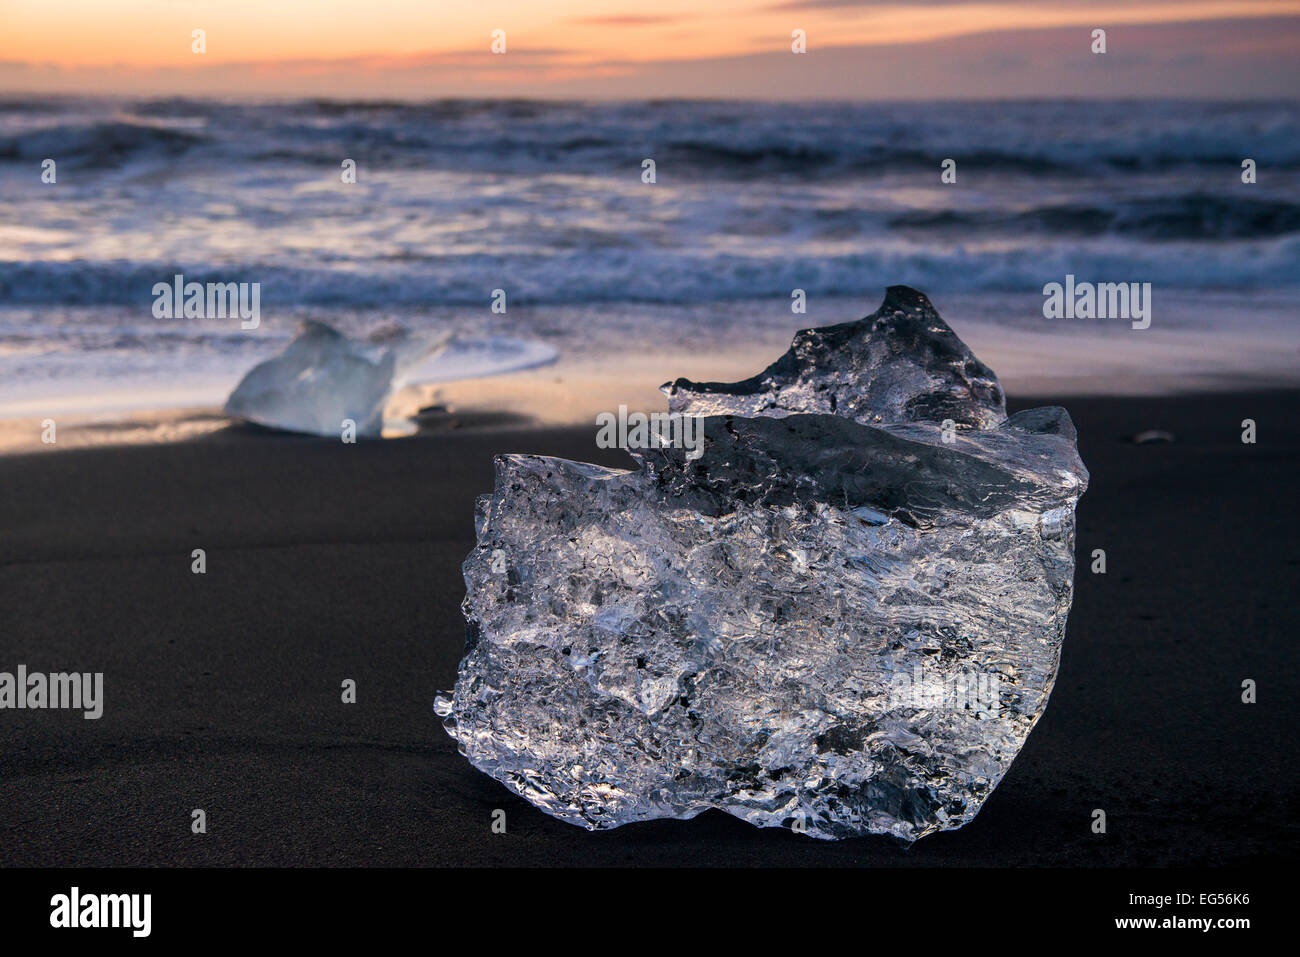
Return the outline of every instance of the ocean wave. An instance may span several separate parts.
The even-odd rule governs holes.
[[[192,151],[315,162],[344,148],[407,168],[596,172],[650,158],[698,176],[745,176],[757,173],[824,179],[934,169],[942,158],[956,158],[963,169],[1028,174],[1084,172],[1112,175],[1237,167],[1245,153],[1272,170],[1300,170],[1300,109],[1294,104],[1088,103],[1066,110],[1058,103],[920,104],[774,104],[665,101],[601,104],[446,99],[426,103],[302,101],[269,105],[171,99],[104,105],[92,100],[51,101],[44,114],[24,104],[0,101],[0,162],[61,155],[91,167],[118,165],[138,154],[180,155]]]
[[[1300,285],[1300,111],[1296,104],[1089,103],[802,105],[667,101],[603,104],[502,101],[230,103],[168,99],[111,103],[86,99],[52,101],[42,110],[0,100],[0,303],[149,306],[152,286],[180,272],[193,281],[261,282],[264,306],[481,305],[495,288],[505,288],[512,303],[696,302],[787,295],[796,287],[815,295],[855,295],[900,281],[933,290],[1027,290],[1072,274],[1194,288],[1293,287]],[[33,165],[49,155],[79,172],[34,189]],[[940,183],[939,161],[952,156],[959,165],[956,185]],[[1241,157],[1257,160],[1259,183],[1240,182]],[[640,180],[645,157],[657,160],[657,185]],[[344,186],[339,164],[354,158],[358,181]]]
[[[1221,248],[1181,243],[1152,244],[1104,243],[1085,250],[1068,243],[1028,244],[1019,248],[912,248],[905,245],[837,255],[800,254],[777,258],[720,254],[687,256],[669,251],[580,249],[561,255],[468,255],[430,260],[371,262],[362,270],[346,262],[335,268],[247,263],[228,265],[128,262],[0,262],[0,302],[16,305],[127,305],[150,311],[153,285],[181,272],[187,281],[259,282],[263,310],[304,305],[370,308],[404,305],[461,305],[485,309],[494,288],[504,288],[512,305],[620,302],[677,303],[781,297],[800,287],[810,295],[863,295],[889,284],[902,283],[929,290],[1033,292],[1071,272],[1081,280],[1136,281],[1180,288],[1300,287],[1300,237]]]
[[[70,165],[91,168],[116,168],[142,156],[163,157],[178,157],[207,140],[206,136],[194,132],[130,120],[109,120],[66,124],[37,129],[21,134],[0,137],[0,161],[27,161],[53,157]]]
[[[1283,201],[1228,197],[1222,194],[1193,193],[1174,196],[1129,199],[1106,205],[1076,204],[1049,205],[1022,211],[979,210],[911,210],[887,218],[889,228],[904,231],[934,231],[972,236],[992,234],[1016,236],[1027,231],[1044,234],[1087,237],[1109,235],[1148,240],[1214,240],[1270,238],[1300,231],[1300,204]]]

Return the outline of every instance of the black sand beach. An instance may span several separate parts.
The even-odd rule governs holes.
[[[1019,400],[1014,408],[1063,403],[1074,417],[1093,484],[1080,502],[1076,596],[1058,682],[1050,706],[1011,770],[971,825],[903,848],[882,837],[824,843],[709,812],[689,822],[658,821],[593,835],[549,818],[467,764],[431,712],[434,694],[452,685],[463,639],[461,562],[472,545],[472,500],[491,486],[493,454],[530,451],[618,466],[631,460],[594,446],[594,428],[459,430],[354,446],[238,428],[170,446],[52,451],[0,458],[0,670],[104,671],[105,715],[89,722],[78,712],[0,711],[0,864],[8,865],[1027,865],[1252,865],[1293,860],[1299,843],[1300,767],[1295,760],[1297,666],[1294,600],[1300,565],[1297,467],[1300,463],[1300,392],[1171,398]],[[1144,429],[1172,430],[1174,444],[1134,445],[1127,438]],[[1240,703],[1244,678],[1258,681],[1259,704]],[[1107,575],[1088,570],[1094,548],[1107,551]],[[194,548],[207,550],[207,575],[190,573]],[[1240,422],[1258,422],[1258,444],[1242,444]],[[207,811],[208,834],[189,831],[194,808]],[[341,681],[356,679],[358,703],[341,703]],[[508,834],[490,832],[494,808],[507,811]],[[1108,834],[1090,832],[1095,807],[1108,813]]]

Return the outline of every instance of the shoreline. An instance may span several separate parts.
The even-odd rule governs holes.
[[[667,399],[656,389],[628,389],[625,380],[617,374],[588,382],[576,391],[564,377],[547,378],[544,372],[530,381],[473,380],[402,389],[389,404],[384,438],[360,440],[368,444],[457,431],[479,432],[515,429],[595,429],[596,415],[627,406],[629,412],[667,412]],[[331,441],[327,438],[265,428],[230,417],[218,406],[196,406],[56,417],[55,443],[42,442],[46,419],[24,417],[0,418],[0,457],[91,448],[168,445],[231,430],[249,430],[291,438]],[[1300,382],[1264,375],[1254,382],[1209,374],[1196,380],[1195,388],[1180,380],[1182,388],[1174,389],[1172,381],[1150,379],[1144,391],[1134,390],[1130,381],[1119,379],[1090,379],[1091,391],[1052,391],[1045,380],[1028,380],[1039,387],[1026,392],[1008,390],[1008,407],[1025,408],[1107,400],[1139,404],[1169,400],[1257,395],[1300,394]],[[734,373],[745,365],[736,362],[734,372],[720,381],[747,377]]]
[[[806,314],[791,315],[788,303],[753,300],[654,305],[512,306],[508,319],[477,335],[502,335],[558,350],[555,362],[531,369],[407,386],[392,396],[386,416],[397,421],[430,406],[449,407],[457,419],[490,420],[503,416],[548,427],[594,423],[596,415],[626,405],[632,411],[659,412],[668,406],[658,386],[681,377],[702,381],[739,381],[758,373],[786,351],[796,330],[850,321],[872,312],[880,301],[872,296],[826,296],[809,300]],[[939,293],[931,298],[971,350],[996,372],[1009,396],[1145,397],[1300,388],[1300,325],[1290,320],[1300,302],[1300,291],[1270,290],[1243,297],[1227,292],[1167,292],[1157,296],[1158,313],[1151,329],[1133,331],[1126,322],[1042,319],[1042,296],[1019,293]],[[13,376],[0,383],[0,453],[42,450],[40,424],[54,418],[62,447],[163,442],[196,437],[229,424],[219,407],[245,372],[288,342],[298,319],[325,320],[354,335],[389,320],[415,328],[430,324],[454,330],[467,326],[463,311],[440,306],[427,314],[409,311],[387,316],[365,311],[312,309],[267,318],[249,355],[219,370],[201,363],[186,371],[199,354],[143,375],[125,353],[91,379],[80,378],[77,354],[62,354],[57,376],[42,381]],[[81,309],[74,325],[129,323],[129,315]],[[453,374],[471,374],[471,368],[452,367]]]

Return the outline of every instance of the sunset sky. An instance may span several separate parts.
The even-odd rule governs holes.
[[[472,3],[402,0],[0,0],[0,92],[370,97],[507,96],[613,97],[678,96],[859,99],[972,96],[1287,96],[1300,91],[1300,0],[1041,0],[854,2],[835,0],[660,0],[654,3],[605,0],[487,0]],[[1107,29],[1106,55],[1091,53],[1091,30]],[[791,54],[791,32],[806,30],[808,54]],[[506,54],[490,52],[493,29],[506,33]],[[206,53],[191,51],[194,29],[206,32]]]

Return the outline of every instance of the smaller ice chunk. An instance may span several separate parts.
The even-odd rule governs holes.
[[[267,427],[325,436],[338,436],[346,419],[355,423],[358,437],[378,437],[382,432],[384,410],[393,391],[401,385],[409,372],[431,355],[447,347],[450,333],[414,332],[390,325],[363,339],[351,338],[319,320],[302,322],[297,336],[280,354],[257,365],[245,375],[224,404],[226,414]]]

